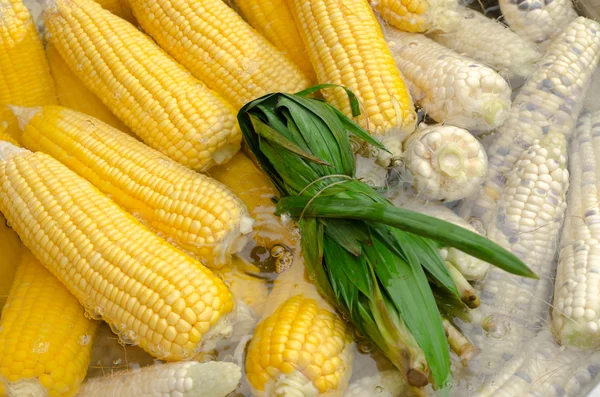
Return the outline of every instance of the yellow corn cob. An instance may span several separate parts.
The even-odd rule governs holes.
[[[221,0],[186,1],[182,0],[129,0],[134,15],[144,30],[154,38],[156,42],[195,76],[221,95],[238,108],[259,97],[272,92],[296,92],[308,87],[310,82],[295,65],[249,25],[232,9]]]
[[[312,82],[316,81],[315,71],[311,63],[299,32],[296,26],[285,0],[236,0],[237,5],[250,25],[269,40],[274,46],[288,56],[302,71],[309,79]]]
[[[16,234],[9,226],[4,216],[0,212],[0,300],[0,313],[5,302],[12,284],[21,252],[21,244],[19,238]],[[0,123],[0,141],[7,141],[17,146],[17,144],[13,139],[5,133],[2,125]],[[0,384],[0,396],[2,390]]]
[[[260,318],[264,309],[269,293],[267,284],[267,280],[252,275],[252,273],[257,274],[261,272],[257,267],[245,261],[237,256],[233,256],[232,264],[218,270],[218,273],[228,286],[233,295],[247,305],[252,311],[256,319]]]
[[[100,4],[103,8],[120,17],[132,23],[136,24],[135,18],[134,18],[132,13],[131,8],[126,0],[93,0],[97,3]]]
[[[251,216],[254,220],[253,229],[253,239],[259,245],[270,248],[276,244],[284,244],[291,247],[295,245],[291,230],[286,227],[280,218],[274,215],[275,206],[270,198],[278,196],[276,189],[265,175],[244,153],[240,152],[233,157],[228,163],[211,169],[210,175],[233,191],[246,205]]]
[[[12,288],[0,322],[0,383],[4,382],[5,392],[10,396],[75,396],[81,383],[85,377],[90,358],[92,342],[97,323],[85,317],[83,308],[74,296],[49,272],[41,265],[29,250],[23,250]]]
[[[51,73],[53,77],[56,88],[58,101],[60,105],[92,116],[122,131],[132,135],[134,134],[93,94],[89,91],[81,81],[69,68],[53,45],[49,43],[46,47],[46,51]]]
[[[18,262],[21,252],[21,246],[19,238],[9,226],[8,228],[7,221],[1,213],[0,215],[0,311],[4,305],[13,281]]]
[[[405,138],[415,129],[416,115],[412,100],[401,75],[388,48],[377,19],[366,0],[287,0],[315,69],[319,83],[331,83],[343,85],[353,91],[362,103],[362,113],[358,121],[361,125],[374,135],[385,135],[395,131]],[[341,88],[323,90],[326,99],[345,114],[351,116],[351,110],[347,95]]]
[[[342,396],[352,372],[353,348],[352,336],[346,323],[341,320],[334,311],[319,295],[314,285],[304,278],[304,265],[301,258],[296,258],[294,265],[276,280],[261,321],[256,328],[246,355],[246,374],[255,396],[277,396],[281,395],[300,396]]]
[[[19,145],[16,141],[13,136],[9,135],[6,131],[6,125],[4,125],[1,121],[0,124],[0,141],[6,141],[11,143],[14,145]],[[12,111],[8,113],[12,114]],[[16,128],[16,131],[18,131],[18,128]]]
[[[24,146],[33,151],[41,151],[50,155],[87,180],[126,210],[133,213],[151,229],[211,267],[219,267],[228,262],[231,253],[239,251],[247,242],[245,235],[252,230],[252,222],[243,203],[222,184],[206,176],[188,169],[131,137],[90,116],[59,106],[49,106],[34,108],[13,108],[23,129],[20,139]]]
[[[208,168],[216,163],[226,162],[239,148],[241,134],[236,122],[234,109],[223,99],[194,78],[147,37],[132,25],[107,11],[91,0],[57,0],[45,13],[45,20],[50,39],[69,67],[95,95],[145,143],[184,165],[197,170]]]
[[[226,315],[233,310],[232,296],[223,282],[202,265],[151,232],[86,181],[51,157],[41,152],[34,153],[0,141],[0,210],[6,217],[23,242],[48,269],[75,295],[90,314],[103,319],[123,338],[141,347],[158,358],[169,360],[179,360],[196,356],[205,348],[213,348],[216,340],[232,331]]]
[[[56,103],[54,87],[41,41],[30,13],[21,0],[0,0],[0,123],[5,124],[6,132],[10,134],[19,128],[6,105],[33,106]]]
[[[426,13],[429,7],[427,0],[370,0],[372,7],[381,14],[382,18],[395,27],[406,32],[424,32],[428,29],[427,21],[427,17]]]

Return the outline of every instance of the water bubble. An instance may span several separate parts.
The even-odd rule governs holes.
[[[308,277],[310,281],[314,281],[316,279],[316,275],[314,273],[310,273],[309,272]]]
[[[382,393],[386,390],[383,387],[378,385],[378,386],[375,387],[375,391],[378,393]]]
[[[362,342],[358,344],[358,350],[362,353],[369,354],[372,350],[370,343],[366,342]]]
[[[408,45],[408,47],[412,49],[418,47],[419,44],[416,42],[410,42]]]
[[[81,346],[85,346],[89,344],[91,340],[92,336],[87,334],[84,334],[80,336],[78,342]]]
[[[127,332],[119,334],[119,343],[123,345],[124,346],[128,345],[130,346],[134,346],[138,344],[138,341],[137,334],[132,330],[127,331]]]
[[[87,120],[85,121],[86,127],[86,131],[88,132],[92,132],[96,130],[96,126],[94,122],[91,120]]]
[[[40,340],[37,340],[34,344],[32,349],[33,353],[42,354],[47,352],[49,348],[49,342],[45,342]]]
[[[278,257],[284,254],[286,250],[282,245],[277,244],[273,246],[270,251],[271,256],[276,257]]]

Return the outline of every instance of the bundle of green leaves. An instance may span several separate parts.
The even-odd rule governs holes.
[[[431,381],[436,388],[443,387],[450,379],[450,357],[440,309],[446,302],[440,303],[440,295],[453,302],[460,302],[457,289],[439,252],[439,246],[451,246],[515,274],[527,277],[536,277],[534,273],[514,255],[482,236],[438,219],[396,207],[371,187],[355,179],[355,164],[348,134],[353,134],[367,143],[385,150],[383,146],[351,120],[325,101],[307,96],[319,89],[342,88],[329,85],[320,85],[296,94],[270,94],[249,103],[240,110],[238,117],[245,141],[259,165],[282,195],[277,204],[277,214],[288,214],[298,220],[302,239],[302,249],[309,275],[323,294],[398,367],[412,386],[422,387]],[[359,114],[358,103],[352,92],[346,90],[355,115]]]

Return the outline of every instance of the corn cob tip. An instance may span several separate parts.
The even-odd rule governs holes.
[[[234,144],[225,145],[216,150],[212,155],[213,162],[218,165],[224,164],[231,160],[236,153],[240,150],[240,143]]]
[[[4,392],[5,392],[7,397],[30,396],[46,396],[48,392],[47,390],[40,382],[36,377],[32,379],[23,379],[13,382],[2,381],[5,388]],[[2,386],[1,382],[0,386]]]
[[[40,106],[32,107],[28,107],[12,105],[8,105],[8,107],[13,114],[17,119],[20,130],[23,131],[28,124],[35,115],[42,111],[42,107]]]
[[[248,236],[253,230],[254,219],[247,215],[242,215],[240,219],[239,224],[235,229],[232,229],[214,250],[214,256],[215,254],[214,262],[210,267],[214,267],[220,264],[224,264],[228,262],[229,256],[238,253],[246,246],[249,241],[249,237]]]
[[[13,158],[23,155],[33,153],[28,150],[17,146],[7,141],[0,141],[0,161],[7,161]]]
[[[511,104],[510,97],[504,98],[499,97],[493,93],[483,95],[482,99],[482,117],[485,122],[491,126],[499,126],[503,124],[509,116],[509,113]]]

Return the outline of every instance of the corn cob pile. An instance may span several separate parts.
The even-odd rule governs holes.
[[[374,346],[327,303],[307,277],[295,223],[274,215],[277,192],[254,158],[240,151],[242,138],[236,114],[245,104],[266,94],[299,92],[319,82],[321,96],[387,147],[387,152],[356,138],[355,152],[367,166],[363,179],[383,188],[396,205],[476,231],[517,255],[541,278],[536,281],[513,276],[455,248],[437,246],[461,301],[450,304],[446,295],[435,295],[458,380],[466,364],[479,374],[466,387],[449,388],[451,396],[578,396],[598,381],[599,355],[569,348],[597,349],[600,345],[600,281],[596,276],[597,139],[600,114],[581,110],[598,104],[585,96],[600,58],[600,24],[577,15],[570,0],[498,0],[506,25],[450,0],[233,0],[235,8],[220,0],[49,0],[44,4],[43,23],[34,19],[40,7],[35,0],[0,0],[0,367],[0,396],[226,396],[235,391],[247,396],[402,396],[427,394],[394,368],[363,375],[358,347]],[[486,147],[471,133],[492,132],[492,144]],[[421,356],[419,386],[427,382],[427,361]],[[232,364],[222,351],[240,339]],[[341,86],[351,89],[359,101],[359,115]],[[519,91],[510,89],[514,76],[526,79]],[[462,200],[458,214],[442,204]],[[440,124],[420,124],[422,112]]]

